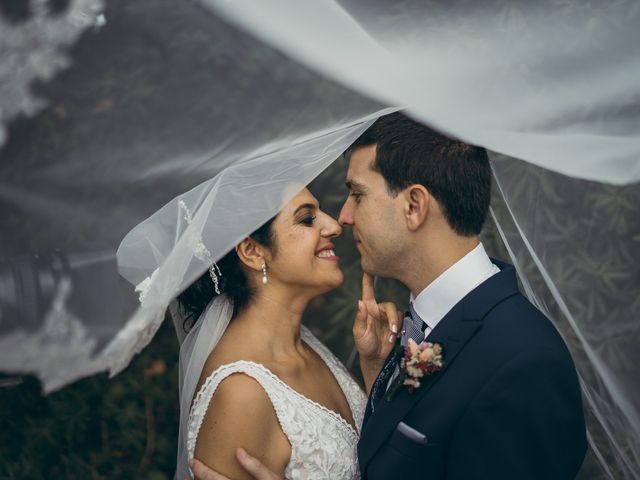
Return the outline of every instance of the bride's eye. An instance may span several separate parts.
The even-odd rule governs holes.
[[[305,217],[299,222],[305,225],[312,226],[316,217],[317,216],[312,216],[310,215]]]

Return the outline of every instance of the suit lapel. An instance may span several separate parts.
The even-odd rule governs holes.
[[[511,266],[494,261],[502,270],[479,286],[458,303],[438,324],[434,330],[427,337],[427,341],[441,343],[444,348],[443,356],[444,362],[442,370],[423,379],[420,388],[410,394],[406,388],[400,388],[391,401],[387,401],[386,396],[380,401],[375,410],[363,427],[361,440],[358,446],[358,454],[361,471],[364,472],[372,457],[401,421],[414,406],[444,375],[457,356],[482,326],[483,317],[497,304],[518,293],[514,270]]]
[[[381,377],[387,366],[391,362],[395,363],[398,348],[400,339],[398,338],[394,347],[389,353],[381,370],[374,382],[370,395],[368,399],[366,408],[363,420],[363,428],[367,422],[372,412],[373,394],[377,384],[381,381]],[[384,388],[384,385],[379,385],[378,388]]]
[[[420,388],[410,394],[406,388],[400,388],[391,401],[387,401],[387,395],[378,403],[374,414],[369,417],[362,430],[362,437],[366,438],[367,442],[360,442],[358,454],[361,466],[365,466],[374,454],[418,400],[424,396],[429,390],[444,374],[462,348],[481,326],[481,322],[472,320],[464,320],[462,309],[456,306],[438,325],[428,337],[428,341],[441,343],[444,347],[443,357],[444,363],[442,370],[422,379]]]

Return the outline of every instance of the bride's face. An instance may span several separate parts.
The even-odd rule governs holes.
[[[343,274],[339,267],[339,258],[335,254],[332,238],[339,236],[342,230],[336,220],[322,211],[316,198],[305,188],[300,192],[286,205],[275,219],[272,227],[275,234],[275,250],[267,261],[269,283],[278,284],[297,290],[310,290],[315,294],[320,294],[339,286],[343,280]]]

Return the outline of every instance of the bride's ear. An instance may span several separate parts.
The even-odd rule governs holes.
[[[235,247],[236,252],[241,262],[250,269],[260,272],[262,271],[262,266],[265,260],[265,248],[252,239],[247,237]]]

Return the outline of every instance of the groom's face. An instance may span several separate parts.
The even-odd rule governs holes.
[[[352,226],[353,236],[361,256],[361,266],[365,272],[378,276],[396,278],[399,256],[403,252],[402,233],[406,228],[401,220],[402,216],[402,208],[398,197],[392,196],[388,190],[383,176],[373,169],[376,153],[376,145],[356,148],[351,155],[346,182],[349,194],[341,210],[338,221],[342,225]]]

